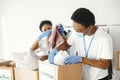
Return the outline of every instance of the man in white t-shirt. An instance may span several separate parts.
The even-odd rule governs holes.
[[[71,34],[67,41],[67,43],[66,47],[75,46],[76,52],[79,55],[72,55],[66,58],[65,60],[65,64],[73,64],[81,62],[83,63],[83,67],[82,72],[83,70],[82,76],[83,74],[83,79],[81,80],[109,80],[107,76],[108,76],[108,69],[110,62],[110,61],[113,57],[113,53],[112,40],[108,33],[101,29],[95,26],[95,18],[93,13],[89,10],[85,8],[79,8],[73,13],[71,19],[73,20],[73,24],[74,30]],[[50,53],[51,54],[56,54],[56,53],[59,49],[58,47],[57,49],[53,49]]]

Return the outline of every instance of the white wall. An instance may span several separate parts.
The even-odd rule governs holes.
[[[38,27],[41,20],[45,19],[49,19],[53,21],[54,25],[59,23],[63,23],[65,25],[72,25],[72,20],[71,22],[70,18],[74,10],[80,7],[86,7],[88,8],[95,14],[96,18],[96,24],[115,24],[120,23],[120,18],[119,13],[120,15],[120,8],[119,10],[120,4],[119,6],[120,0],[0,0],[1,6],[0,8],[1,12],[2,23],[3,33],[5,36],[3,36],[4,42],[4,48],[7,49],[8,52],[5,53],[11,52],[9,51],[17,51],[26,50],[29,46],[30,48],[31,44],[37,36],[39,33]],[[6,51],[5,49],[4,51]]]
[[[1,25],[2,27],[1,20],[1,15],[0,18],[0,58],[4,57],[3,56],[3,45],[2,42],[3,44],[2,37],[2,29]]]
[[[120,80],[120,71],[117,71],[116,68],[116,52],[119,51],[120,51],[120,46],[119,41],[120,43],[120,37],[118,37],[120,34],[120,25],[118,26],[110,26],[109,29],[109,33],[111,36],[113,41],[114,53],[113,59],[114,57],[113,62],[114,76],[114,80]]]
[[[35,39],[36,39],[40,32],[38,28],[39,24],[41,20],[48,19],[52,20],[54,25],[59,23],[63,23],[63,25],[67,26],[71,26],[72,24],[72,20],[71,22],[70,18],[74,10],[80,7],[84,7],[88,8],[95,14],[96,18],[96,24],[119,24],[120,22],[120,0],[0,0],[0,56],[3,55],[4,58],[9,58],[9,54],[12,52],[16,52],[27,51],[27,50],[32,44]],[[1,54],[2,52],[3,54]]]

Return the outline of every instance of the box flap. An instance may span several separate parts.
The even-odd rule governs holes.
[[[12,62],[10,60],[0,59],[0,66],[8,66],[9,64],[9,62]]]

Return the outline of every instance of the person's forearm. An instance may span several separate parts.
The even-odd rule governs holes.
[[[62,44],[58,47],[57,48],[58,52],[60,50],[66,50],[71,46],[67,45],[66,41],[65,43]]]
[[[67,42],[67,40],[64,36],[64,41],[65,39],[64,43],[57,47],[58,52],[60,50],[68,50],[66,49],[70,48],[70,46]]]
[[[37,49],[39,46],[39,40],[36,40],[32,46],[31,48],[33,51]]]
[[[85,64],[96,67],[103,69],[107,69],[109,67],[110,61],[111,60],[104,59],[96,60],[90,59],[83,57],[82,58],[82,62]]]
[[[64,43],[62,44],[58,47],[57,48],[58,52],[60,50],[66,50],[71,46],[67,44],[67,38],[68,37],[64,36],[63,35]]]
[[[44,56],[40,56],[40,60],[42,60],[43,61],[48,59],[48,55],[42,55]]]

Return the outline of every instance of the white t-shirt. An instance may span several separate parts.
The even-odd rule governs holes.
[[[40,40],[39,38],[39,47],[40,51],[38,55],[40,56],[44,55],[48,55],[48,51],[49,51],[47,44],[47,37],[45,37]]]
[[[112,40],[110,36],[109,37],[108,33],[103,30],[98,28],[98,29],[94,35],[90,36],[85,36],[86,49],[88,50],[88,47],[90,43],[92,37],[94,36],[94,37],[89,50],[88,57],[86,58],[98,60],[101,58],[104,59],[112,59],[113,57],[113,53]],[[103,78],[108,75],[108,69],[102,69],[95,67],[84,64],[83,65],[83,79],[81,80],[97,80]],[[76,52],[78,52],[78,55],[85,57],[86,57],[86,55],[84,45],[84,39],[82,38],[77,37],[74,33],[75,32],[73,32],[70,37],[69,37],[67,41],[69,45],[72,45],[70,46],[74,45],[76,49]]]

